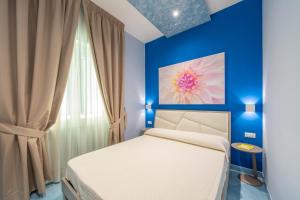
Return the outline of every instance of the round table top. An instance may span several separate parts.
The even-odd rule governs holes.
[[[240,151],[251,153],[262,153],[263,151],[263,149],[262,148],[252,144],[242,143],[232,143],[231,146],[236,149]],[[239,144],[240,145],[243,144],[254,146],[253,147],[253,148],[249,150],[243,148],[239,148]]]

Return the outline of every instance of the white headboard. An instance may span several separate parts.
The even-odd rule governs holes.
[[[231,137],[230,112],[222,111],[209,111],[187,110],[156,110],[155,121],[154,128],[161,128],[187,131],[200,132],[217,135],[221,136],[225,138],[230,142]]]

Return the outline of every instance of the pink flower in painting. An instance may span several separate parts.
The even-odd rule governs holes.
[[[224,54],[222,53],[186,62],[173,65],[169,67],[161,68],[160,73],[160,103],[175,104],[224,104]]]
[[[190,70],[187,70],[180,73],[179,73],[175,80],[175,86],[177,90],[177,92],[189,92],[193,90],[198,86],[198,81],[199,83],[198,77],[196,73]]]

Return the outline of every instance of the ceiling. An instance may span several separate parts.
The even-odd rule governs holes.
[[[141,13],[156,27],[167,37],[170,37],[176,34],[184,31],[204,23],[210,21],[210,14],[205,0],[153,0],[149,1],[141,0],[127,0]]]
[[[117,18],[125,24],[125,31],[129,33],[141,41],[145,43],[151,41],[165,35],[161,32],[145,17],[132,5],[126,0],[91,0],[102,8]],[[242,0],[205,0],[208,8],[209,14],[212,14],[217,12],[228,7],[241,1]]]

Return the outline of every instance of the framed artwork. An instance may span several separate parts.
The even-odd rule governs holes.
[[[216,54],[180,63],[159,68],[159,103],[162,104],[225,104],[225,52]]]

